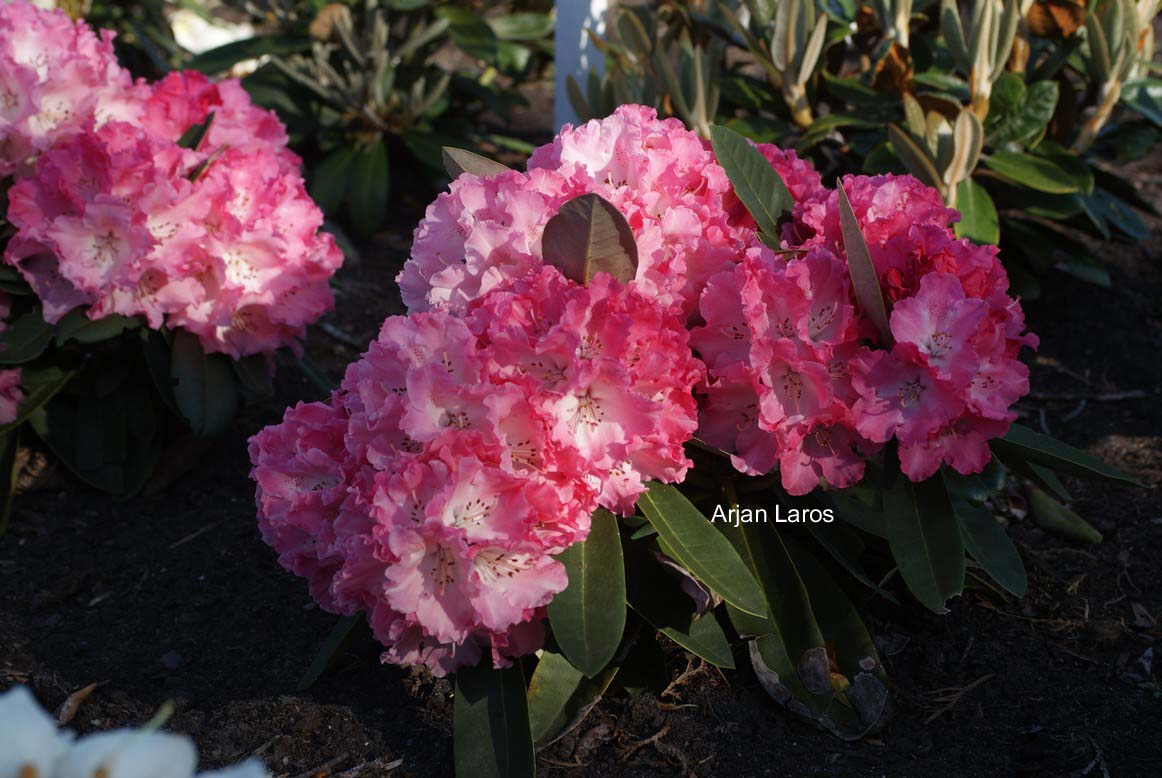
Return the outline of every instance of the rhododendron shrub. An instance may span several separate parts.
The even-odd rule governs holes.
[[[0,342],[0,372],[0,420],[7,445],[16,446],[15,426],[24,421],[86,482],[121,494],[137,491],[149,476],[167,430],[163,410],[172,406],[196,435],[221,433],[242,397],[262,392],[274,352],[285,346],[296,350],[307,326],[333,305],[328,281],[343,259],[331,236],[320,231],[323,214],[308,197],[283,125],[273,113],[254,106],[237,80],[214,82],[196,72],[176,72],[153,84],[134,80],[114,59],[111,32],[97,33],[59,11],[45,11],[22,1],[0,4],[0,249],[0,285],[5,291]],[[77,451],[78,438],[115,451]]]
[[[307,579],[313,596],[327,609],[345,614],[364,611],[377,638],[386,646],[385,662],[426,665],[440,676],[489,654],[498,667],[541,646],[545,605],[569,584],[564,566],[553,557],[587,537],[592,513],[599,505],[628,516],[647,481],[680,482],[691,464],[682,448],[698,424],[692,389],[703,377],[702,365],[690,354],[687,331],[673,312],[602,273],[586,287],[567,280],[553,267],[544,267],[476,298],[460,318],[441,310],[388,319],[365,355],[350,367],[330,402],[302,404],[288,411],[282,424],[265,429],[250,441],[262,533],[286,568]]]
[[[1015,424],[1015,404],[1030,389],[1021,349],[1035,346],[996,249],[955,237],[957,213],[910,176],[847,176],[833,189],[792,152],[751,143],[726,128],[712,127],[710,144],[639,106],[623,106],[608,118],[563,130],[518,172],[460,150],[445,149],[452,185],[428,208],[398,281],[410,314],[391,318],[328,401],[301,404],[250,440],[260,530],[284,567],[302,577],[322,607],[345,616],[340,631],[364,616],[389,662],[456,674],[457,773],[475,774],[481,755],[533,763],[532,740],[547,742],[570,723],[563,711],[586,709],[627,663],[646,662],[655,630],[716,666],[735,666],[725,622],[744,641],[760,684],[788,709],[845,738],[860,737],[879,724],[887,705],[887,679],[867,629],[834,574],[840,571],[876,591],[893,569],[919,601],[939,613],[964,587],[967,554],[1001,586],[1021,596],[1026,576],[1015,548],[985,505],[1010,469],[1052,488],[1048,467],[1120,477],[1098,461]],[[511,712],[505,731],[494,723],[499,708]]]

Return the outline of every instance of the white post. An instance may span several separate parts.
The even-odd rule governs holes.
[[[576,79],[584,92],[588,72],[591,68],[601,73],[603,66],[603,57],[589,38],[588,29],[603,35],[605,30],[605,19],[610,0],[559,0],[556,5],[555,50],[555,87],[554,120],[557,130],[565,123],[577,124],[578,118],[568,98],[566,80],[569,75]]]

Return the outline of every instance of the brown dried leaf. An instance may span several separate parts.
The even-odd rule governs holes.
[[[912,91],[914,72],[913,63],[909,51],[894,41],[885,56],[877,62],[875,67],[872,86],[876,91],[897,94],[901,94]]]
[[[70,695],[57,711],[56,716],[58,724],[62,726],[67,725],[76,715],[80,707],[91,694],[95,690],[106,682],[96,682],[86,686]]]
[[[1034,36],[1053,39],[1072,37],[1085,22],[1086,12],[1086,0],[1038,0],[1030,9],[1026,17],[1029,32]]]

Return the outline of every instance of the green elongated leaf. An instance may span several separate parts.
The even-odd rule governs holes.
[[[455,680],[454,727],[454,753],[455,773],[458,778],[531,778],[535,775],[535,759],[523,671],[518,661],[509,668],[500,670],[485,666],[458,669]]]
[[[1095,189],[1092,194],[1081,198],[1083,209],[1103,234],[1109,238],[1109,226],[1113,226],[1132,239],[1141,241],[1149,239],[1150,234],[1149,230],[1141,219],[1124,201],[1104,189]]]
[[[811,607],[810,598],[797,569],[777,531],[771,525],[757,524],[734,525],[722,523],[715,525],[730,541],[762,586],[766,612],[760,619],[750,619],[741,614],[731,616],[740,633],[754,635],[775,634],[794,667],[804,688],[813,695],[829,695],[831,690],[828,678],[828,664],[825,643]]]
[[[8,265],[0,266],[0,290],[11,295],[22,296],[32,296],[34,292],[17,269]],[[4,215],[7,211],[7,200],[4,194],[0,192],[0,229],[4,223]]]
[[[352,168],[357,158],[356,149],[351,146],[343,146],[330,153],[316,166],[311,180],[310,195],[327,214],[337,214],[347,195],[349,181],[352,176]]]
[[[531,734],[534,742],[539,746],[548,745],[579,724],[606,691],[619,669],[616,665],[606,667],[593,679],[588,678],[571,664],[563,655],[546,650],[542,653],[529,684],[527,693]]]
[[[1036,146],[1041,140],[1052,117],[1057,104],[1059,92],[1057,83],[1053,81],[1038,81],[1026,87],[1022,78],[1015,73],[1007,72],[993,86],[986,126],[989,147],[998,147],[1011,143],[1027,147]]]
[[[847,572],[857,581],[894,604],[899,605],[898,600],[892,593],[880,588],[867,572],[859,557],[865,548],[856,531],[842,523],[816,524],[810,523],[806,526],[818,544]]]
[[[564,655],[546,650],[543,651],[529,683],[527,697],[531,734],[534,743],[541,743],[554,735],[565,725],[567,716],[566,709],[569,700],[578,689],[585,675],[566,659]]]
[[[1019,152],[1005,151],[995,151],[991,155],[982,158],[985,166],[1007,181],[1039,191],[1054,194],[1068,194],[1080,191],[1081,187],[1070,173],[1049,159]]]
[[[989,445],[1006,462],[1014,458],[1042,465],[1057,471],[1088,477],[1100,477],[1140,486],[1141,484],[1098,458],[1046,435],[1041,434],[1021,425],[1013,424],[1004,438],[992,440]]]
[[[673,552],[676,560],[719,596],[742,611],[760,617],[767,611],[761,588],[730,542],[718,532],[702,514],[673,486],[653,481],[639,499],[639,508]]]
[[[1016,596],[1023,597],[1027,590],[1027,576],[1024,566],[1015,546],[1004,529],[987,508],[972,501],[967,493],[960,490],[962,482],[945,474],[945,482],[952,499],[952,504],[967,550],[971,555],[997,583]]]
[[[585,194],[565,202],[554,216],[546,223],[542,238],[543,256],[545,263],[554,266],[568,278],[584,285],[598,272],[606,272],[623,283],[633,280],[636,274],[638,259],[637,246],[632,231],[624,217],[616,207],[596,194]]]
[[[16,419],[6,425],[0,426],[0,434],[7,433],[18,427],[62,390],[75,375],[75,371],[53,366],[35,369],[23,368],[21,372],[21,387],[24,395],[18,406]]]
[[[52,341],[54,332],[53,326],[44,321],[39,307],[18,318],[0,337],[0,365],[16,365],[28,362],[40,356]]]
[[[310,49],[310,39],[304,36],[262,36],[229,43],[194,56],[186,63],[186,67],[210,75],[221,73],[241,61],[260,58],[264,56],[279,56],[306,51]]]
[[[729,128],[719,125],[711,125],[710,130],[711,140],[716,159],[726,172],[737,196],[754,219],[760,232],[773,239],[779,239],[778,220],[793,207],[793,200],[783,181],[759,151],[746,138]]]
[[[75,308],[56,324],[55,341],[57,345],[63,345],[70,341],[86,345],[110,339],[135,328],[141,324],[140,319],[114,314],[109,315],[97,320],[91,320],[87,317],[83,308]]]
[[[961,212],[962,220],[955,224],[955,234],[959,237],[965,237],[979,244],[997,244],[1000,239],[999,219],[995,205],[985,189],[971,179],[965,179],[959,182],[957,189],[956,208]]]
[[[881,538],[886,538],[886,521],[882,511],[858,498],[839,491],[833,491],[826,494],[825,499],[833,506],[836,516],[863,531]]]
[[[861,310],[876,327],[885,348],[890,348],[893,342],[887,311],[877,274],[859,224],[842,184],[838,181],[837,186],[841,226],[846,257],[856,299]]]
[[[889,125],[888,131],[889,141],[892,150],[908,171],[927,185],[938,189],[942,183],[942,178],[927,152],[907,133],[894,125]]]
[[[313,686],[325,671],[330,667],[342,646],[346,643],[351,634],[363,618],[359,613],[341,617],[332,629],[315,655],[311,663],[299,681],[296,690],[303,691]]]
[[[386,146],[383,138],[379,137],[371,144],[358,152],[352,169],[352,174],[348,182],[348,199],[351,222],[355,231],[366,237],[372,235],[381,225],[386,214],[389,192],[389,183],[388,160]]]
[[[489,17],[485,19],[499,40],[532,41],[543,38],[552,34],[554,29],[554,20],[550,14],[526,12],[521,12]]]
[[[1120,97],[1122,103],[1128,105],[1148,120],[1157,126],[1162,127],[1162,80],[1154,79],[1145,79],[1128,82],[1123,88]]]
[[[155,402],[143,381],[123,381],[114,391],[102,396],[97,390],[59,395],[29,416],[29,424],[61,462],[80,479],[94,488],[122,497],[132,496],[141,490],[155,469],[161,454],[161,433]]]
[[[642,549],[635,549],[629,568],[635,572],[627,580],[627,595],[630,606],[640,617],[679,645],[716,666],[733,669],[735,665],[729,643],[720,625],[710,612],[698,618],[693,602],[663,568]]]
[[[202,122],[192,125],[182,134],[178,141],[178,145],[184,149],[197,150],[200,146],[211,126],[215,116],[215,111],[210,111],[206,117]]]
[[[1102,543],[1103,535],[1078,514],[1063,505],[1040,489],[1030,485],[1027,489],[1030,512],[1038,526],[1047,531],[1075,540],[1088,543]]]
[[[221,354],[205,354],[196,336],[185,331],[178,331],[173,336],[170,374],[173,384],[173,397],[180,412],[195,435],[206,437],[224,434],[240,406],[238,385],[229,358]]]
[[[599,509],[593,513],[590,532],[586,540],[569,547],[556,558],[565,566],[569,579],[568,587],[553,598],[548,607],[548,613],[554,636],[566,657],[589,678],[596,677],[613,657],[621,641],[625,626],[626,600],[625,567],[616,516],[604,509]]]
[[[511,168],[492,160],[464,149],[445,146],[440,150],[444,167],[449,176],[454,179],[465,173],[482,177],[486,177],[499,174],[511,170]]]
[[[927,607],[937,613],[946,613],[945,601],[962,593],[965,571],[964,544],[949,496],[941,479],[931,478],[924,482],[914,483],[901,477],[892,489],[884,494],[887,539],[902,577],[914,595]]]
[[[19,429],[13,429],[0,433],[0,538],[6,531],[11,515],[16,485],[20,470],[17,459],[17,453],[19,449]]]
[[[792,546],[794,559],[811,597],[811,602],[820,627],[834,656],[835,665],[842,678],[832,675],[831,682],[836,694],[827,711],[832,722],[831,730],[842,738],[850,740],[862,737],[879,724],[886,711],[888,700],[885,672],[871,636],[847,594],[815,558],[797,546]]]

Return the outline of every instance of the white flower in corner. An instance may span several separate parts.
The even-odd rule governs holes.
[[[197,763],[197,753],[192,741],[185,736],[151,730],[123,729],[89,735],[74,741],[71,732],[57,730],[54,720],[41,709],[27,689],[17,687],[0,696],[0,778],[269,778],[269,773],[261,763],[254,760],[226,769],[194,775]]]
[[[53,766],[57,760],[69,747],[70,739],[67,735],[57,732],[55,721],[41,709],[29,691],[23,687],[16,687],[10,691],[0,695],[0,778],[39,778],[52,775]]]

